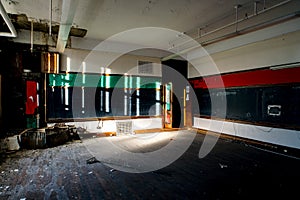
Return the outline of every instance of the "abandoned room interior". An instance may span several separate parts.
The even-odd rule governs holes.
[[[298,196],[300,170],[300,0],[133,0],[129,1],[109,0],[0,0],[0,7],[0,172],[0,199],[272,199],[290,199]]]

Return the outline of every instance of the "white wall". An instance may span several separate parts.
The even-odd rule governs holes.
[[[137,68],[138,60],[145,61],[149,61],[154,63],[154,74],[146,74],[153,76],[161,76],[161,72],[160,59],[151,57],[140,56],[125,54],[127,55],[121,55],[116,53],[108,52],[91,51],[87,50],[73,49],[69,49],[67,47],[61,57],[60,69],[63,71],[67,71],[67,58],[71,59],[70,60],[70,64],[69,71],[72,72],[82,72],[82,62],[86,62],[86,68],[85,73],[101,73],[101,68],[106,67],[110,68],[112,74],[122,74],[127,73],[131,75],[138,75]]]
[[[208,130],[233,136],[241,137],[255,140],[269,143],[279,145],[300,149],[300,131],[277,128],[260,126],[253,125],[237,123],[225,121],[220,121],[195,117],[194,118],[194,127],[201,129]]]
[[[93,133],[95,133],[116,132],[116,122],[120,122],[131,121],[132,123],[132,129],[133,131],[137,130],[154,129],[158,129],[162,128],[162,118],[158,117],[154,117],[156,118],[144,118],[138,119],[118,120],[107,120],[103,121],[103,126],[100,128],[98,128],[99,124],[99,121],[91,121],[79,122],[75,122],[65,123],[69,125],[74,125],[77,127],[81,127],[87,130],[88,132]],[[52,126],[55,124],[48,124],[48,126]]]
[[[112,73],[119,74],[127,73],[133,75],[138,75],[137,67],[138,63],[138,60],[143,61],[149,61],[155,63],[153,66],[154,66],[153,76],[162,76],[161,66],[160,63],[160,59],[141,56],[127,55],[123,55],[125,56],[122,56],[118,59],[113,62],[110,66],[111,70],[112,68]]]
[[[280,64],[298,62],[300,61],[300,31],[295,31],[269,39],[256,42],[235,48],[211,54],[210,56],[204,56],[192,60],[196,69],[189,64],[189,78],[216,74],[217,69],[221,73],[232,72],[252,69],[272,66]],[[277,128],[258,126],[247,124],[228,122],[218,122],[214,120],[194,117],[194,126],[196,128],[218,132],[226,134],[265,142],[300,149],[300,131]],[[214,49],[211,46],[206,48]],[[194,54],[194,59],[195,57],[195,51]]]
[[[216,65],[220,73],[232,72],[275,65],[287,63],[298,62],[300,61],[300,31],[297,31],[286,34],[270,39],[250,44],[240,47],[212,54],[209,56],[204,56],[197,59],[193,59],[194,68],[189,62],[189,78],[200,76],[199,71],[203,76],[215,74],[216,70],[213,70]]]

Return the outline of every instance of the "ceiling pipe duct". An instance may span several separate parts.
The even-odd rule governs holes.
[[[33,51],[33,33],[34,35],[33,28],[33,19],[31,22],[31,26],[30,39],[30,46],[31,44],[30,50],[32,54]]]
[[[300,66],[300,62],[295,62],[293,63],[280,64],[278,65],[272,66],[268,69],[275,70],[286,69],[291,68],[298,67]]]
[[[52,0],[50,0],[49,5],[49,36],[53,35],[52,34]]]
[[[63,0],[62,7],[62,12],[60,24],[59,29],[58,38],[57,42],[56,49],[58,52],[63,53],[68,40],[69,35],[73,22],[76,11],[77,6],[79,1],[77,0]]]
[[[199,42],[200,45],[206,44],[210,41],[214,40],[214,39],[223,38],[227,36],[234,37],[232,36],[242,34],[243,29],[241,30],[237,30],[237,24],[241,24],[241,23],[246,21],[247,20],[253,19],[260,16],[261,15],[280,7],[289,3],[293,1],[291,0],[285,0],[281,2],[268,8],[265,8],[262,10],[252,14],[252,15],[247,16],[247,18],[237,19],[234,21],[221,27],[215,29],[206,33],[201,34],[196,37],[193,38],[185,41],[175,46],[174,45],[170,48],[168,49],[170,50],[181,47],[189,43],[193,44],[195,40],[203,39],[205,37],[234,26],[235,30],[233,34],[231,31],[228,35],[228,33],[213,39],[206,40],[202,41],[204,42]],[[198,47],[188,47],[178,52],[165,57],[161,58],[162,62],[179,56],[180,55],[184,54]],[[280,18],[284,18],[292,16],[298,15],[298,13],[290,13],[275,19],[277,20]],[[242,5],[238,5],[234,7],[236,12]],[[256,25],[252,25],[246,29],[249,31],[250,30],[252,26],[254,28],[258,26]],[[273,22],[274,18],[273,20],[269,20],[264,23],[265,24],[269,22]]]
[[[235,6],[234,5],[235,11],[235,20],[236,18],[235,25],[235,30],[237,33],[238,29],[238,21],[239,23],[238,17],[239,11],[238,13],[239,9],[240,8],[243,6],[239,4]]]
[[[207,40],[202,41],[199,45],[186,48],[177,53],[172,54],[168,56],[161,58],[161,61],[164,61],[179,57],[187,53],[200,47],[201,44],[202,48],[204,46],[214,43],[226,40],[226,39],[230,39],[236,36],[240,36],[244,34],[246,34],[252,31],[253,30],[257,30],[261,28],[259,27],[266,27],[270,24],[274,25],[280,23],[280,22],[284,22],[291,19],[299,18],[300,14],[300,13],[296,12],[298,13],[293,13],[286,16],[280,17],[266,22],[262,24],[259,24],[251,26],[239,31],[238,33],[234,31],[224,35]],[[281,34],[285,34],[289,32],[293,32],[294,31],[299,30],[300,27],[297,27],[297,25],[292,28],[282,30]],[[223,47],[222,50],[218,51],[214,51],[214,53],[224,51]],[[237,47],[239,47],[239,44],[238,46],[232,47],[232,46],[227,49],[229,49]],[[258,39],[254,41],[252,42],[256,42],[261,40],[263,39]],[[278,33],[274,35],[271,37],[275,37],[278,36]]]
[[[286,21],[295,19],[300,17],[300,12],[294,12],[296,13],[291,13],[286,15],[274,18],[264,22],[255,24],[245,28],[241,29],[237,32],[231,32],[227,34],[221,35],[221,36],[206,40],[201,42],[201,45],[204,46],[220,41],[236,36],[246,34],[252,32],[254,29],[254,31],[268,27],[274,25],[278,25],[278,24],[286,22]],[[294,28],[297,30],[292,29],[294,30],[293,31],[299,30],[300,28],[299,26]]]
[[[10,31],[11,32],[0,32],[0,36],[11,37],[17,37],[17,32],[14,27],[2,4],[0,0],[0,11],[1,15],[3,18],[3,19],[8,27]]]
[[[257,15],[258,9],[258,7],[259,1],[254,1],[254,12],[253,10],[254,15]]]

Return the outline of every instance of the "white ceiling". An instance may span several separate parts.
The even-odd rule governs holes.
[[[99,40],[99,41],[107,39],[115,34],[135,28],[150,27],[158,27],[170,29],[186,34],[192,37],[197,37],[199,34],[208,32],[235,21],[236,15],[234,7],[238,4],[243,6],[239,10],[238,19],[242,19],[254,14],[254,0],[78,0],[74,16],[72,19],[72,27],[86,29],[87,33],[85,39]],[[7,13],[16,14],[26,14],[29,20],[49,24],[51,18],[52,25],[59,24],[60,26],[63,9],[63,2],[66,1],[72,2],[74,0],[1,0],[2,3]],[[260,0],[257,6],[257,10],[261,11],[265,8],[267,9],[279,3],[290,2],[285,0]],[[180,37],[169,39],[168,43],[177,43],[169,40],[179,40],[183,38]],[[135,38],[143,38],[143,35],[132,35],[131,40]],[[50,2],[52,2],[52,10],[50,10]],[[295,2],[300,0],[291,0]]]
[[[233,22],[235,12],[234,7],[237,3],[242,5],[251,4],[252,7],[253,0],[79,0],[74,19],[73,26],[81,28],[87,29],[87,38],[100,39],[102,40],[115,34],[129,29],[141,27],[158,27],[167,28],[181,32],[188,32],[198,27],[203,27],[214,21],[220,20],[230,15]],[[29,19],[33,19],[41,22],[50,20],[50,4],[51,0],[1,0],[7,12],[15,14],[26,14]],[[62,11],[62,0],[52,0],[52,19],[53,23],[59,23]],[[265,0],[270,5],[276,3],[276,0]],[[260,7],[264,6],[261,3]]]

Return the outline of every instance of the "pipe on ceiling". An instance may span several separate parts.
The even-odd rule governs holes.
[[[200,47],[203,47],[204,45],[208,45],[212,43],[221,41],[232,38],[235,36],[240,36],[247,33],[251,32],[252,29],[257,30],[260,26],[265,27],[269,24],[273,24],[272,25],[280,23],[290,19],[295,19],[293,18],[298,17],[299,13],[293,13],[286,16],[281,17],[271,20],[264,22],[266,23],[251,26],[241,30],[239,30],[239,32],[234,31],[224,35],[206,41],[206,40],[202,42],[195,46],[189,47],[177,53],[174,53],[168,56],[161,58],[161,61],[165,61],[178,57],[182,56],[182,55],[187,53]],[[289,30],[282,31],[285,33],[288,33],[285,31],[296,31],[293,29]]]
[[[52,0],[50,0],[49,5],[49,34],[51,37],[52,33]]]
[[[31,48],[30,46],[30,51],[33,52],[33,33],[34,35],[33,28],[33,20],[31,20],[31,27],[30,38],[30,42]]]
[[[250,19],[257,16],[257,15],[265,13],[279,7],[288,3],[292,1],[290,0],[284,0],[284,1],[272,6],[268,8],[264,8],[264,9],[260,11],[255,14],[247,16],[247,18],[243,18],[230,23],[223,26],[215,29],[206,33],[205,33],[200,36],[194,38],[188,41],[186,41],[173,47],[174,48],[181,46],[191,41],[191,40],[193,41],[201,38],[202,37],[213,34],[214,33],[220,31],[229,27]],[[239,7],[241,6],[240,4]]]
[[[56,50],[61,53],[63,53],[68,40],[69,35],[73,22],[77,7],[79,0],[63,0],[62,7],[62,12],[59,29],[58,37],[56,46]]]
[[[0,0],[0,11],[1,15],[3,18],[3,19],[8,27],[10,31],[11,32],[0,32],[0,36],[11,37],[17,37],[17,32],[14,27],[2,4]]]
[[[207,36],[222,30],[224,29],[245,21],[251,18],[253,18],[267,12],[284,5],[291,2],[291,0],[285,0],[281,2],[266,9],[265,7],[263,10],[262,10],[247,17],[247,19],[243,18],[239,20],[237,18],[236,21],[230,23],[203,34],[199,36],[186,41],[170,48],[171,49],[177,48],[184,45],[185,44],[192,42],[201,38],[205,36]],[[183,50],[177,53],[175,53],[161,59],[163,61],[164,61],[177,57],[194,49],[198,47],[190,47],[188,48]],[[237,29],[233,34],[240,34],[241,34],[241,31],[237,32]],[[229,35],[233,35],[231,32]],[[227,35],[224,35],[225,38]],[[206,40],[204,43],[207,42]],[[257,26],[252,26],[255,27]],[[249,28],[251,28],[250,26]],[[201,45],[200,43],[199,45]],[[237,9],[236,10],[237,12]]]

